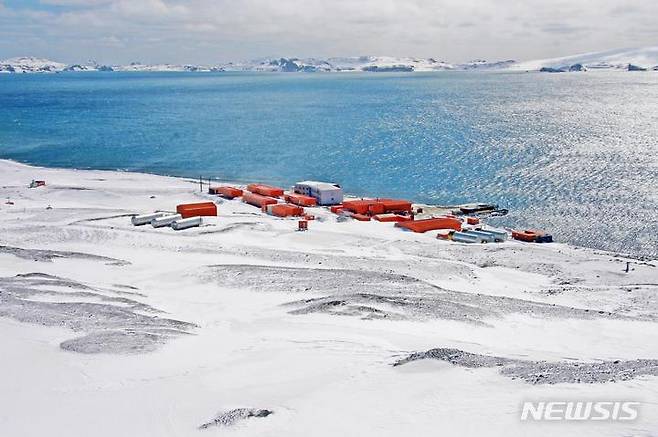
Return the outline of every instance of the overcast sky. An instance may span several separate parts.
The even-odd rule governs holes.
[[[658,45],[658,0],[299,0],[0,0],[0,59],[20,55],[33,55],[68,62],[81,62],[92,59],[105,63],[124,63],[129,61],[184,63],[213,63],[273,56],[333,56],[378,55],[433,57],[451,62],[459,62],[479,58],[491,60],[508,59],[526,60],[617,48]]]

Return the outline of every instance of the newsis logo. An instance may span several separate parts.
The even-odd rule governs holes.
[[[537,402],[529,401],[525,401],[522,406],[521,417],[521,421],[632,421],[637,419],[639,410],[640,402],[620,401],[541,401]]]

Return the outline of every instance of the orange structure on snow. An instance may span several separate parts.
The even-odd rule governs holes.
[[[304,209],[299,206],[291,204],[280,204],[272,204],[264,205],[262,208],[263,211],[275,216],[282,217],[295,217],[304,215]]]
[[[427,219],[401,222],[396,223],[395,226],[415,232],[422,233],[432,230],[445,229],[451,229],[459,231],[462,229],[462,223],[459,219],[451,217],[439,217]]]
[[[382,222],[402,222],[411,221],[414,219],[410,216],[407,216],[395,214],[380,214],[378,215],[372,216],[374,220]]]
[[[187,218],[199,216],[217,216],[217,209],[216,205],[212,202],[203,202],[201,203],[183,204],[177,205],[176,209],[177,213],[181,215],[183,219]]]
[[[343,212],[344,210],[343,205],[341,204],[337,205],[335,205],[330,207],[330,211],[335,214],[339,214]]]
[[[265,205],[273,204],[277,204],[278,202],[276,199],[258,194],[250,192],[244,192],[242,196],[243,203],[244,202],[261,208]]]
[[[317,206],[317,200],[313,197],[300,194],[288,194],[283,197],[287,202],[302,206],[308,207]]]
[[[357,214],[371,215],[375,215],[387,213],[411,213],[412,209],[412,203],[404,200],[390,199],[362,199],[360,200],[352,200],[344,201],[342,205],[343,209]]]
[[[242,190],[234,187],[228,186],[222,186],[218,187],[211,187],[208,193],[218,195],[227,199],[231,199],[242,196],[243,192]]]
[[[253,193],[271,197],[280,197],[284,195],[284,190],[280,188],[263,184],[250,184],[247,186],[247,190]]]
[[[356,213],[352,213],[351,216],[353,218],[356,220],[361,221],[370,221],[371,219],[372,218],[368,215]]]

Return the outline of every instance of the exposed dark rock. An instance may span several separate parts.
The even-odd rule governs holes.
[[[219,426],[230,427],[240,421],[251,418],[263,418],[273,414],[273,411],[265,409],[243,408],[235,409],[218,413],[218,415],[210,421],[199,426],[199,429],[206,429],[212,426]]]
[[[423,352],[417,352],[395,362],[392,366],[399,366],[415,361],[427,359],[434,359],[444,361],[454,365],[469,368],[484,368],[499,367],[500,373],[513,379],[519,379],[531,384],[584,383],[601,383],[623,381],[646,375],[658,376],[658,360],[652,359],[640,359],[625,361],[620,360],[592,362],[572,361],[560,361],[556,362],[521,360],[471,353],[457,349],[447,348],[436,348]]]

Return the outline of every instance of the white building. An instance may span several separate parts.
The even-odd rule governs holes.
[[[293,190],[296,193],[308,196],[313,197],[317,200],[318,205],[334,205],[342,203],[343,199],[343,192],[341,187],[337,184],[313,181],[302,181],[304,182],[299,182],[294,185]]]

